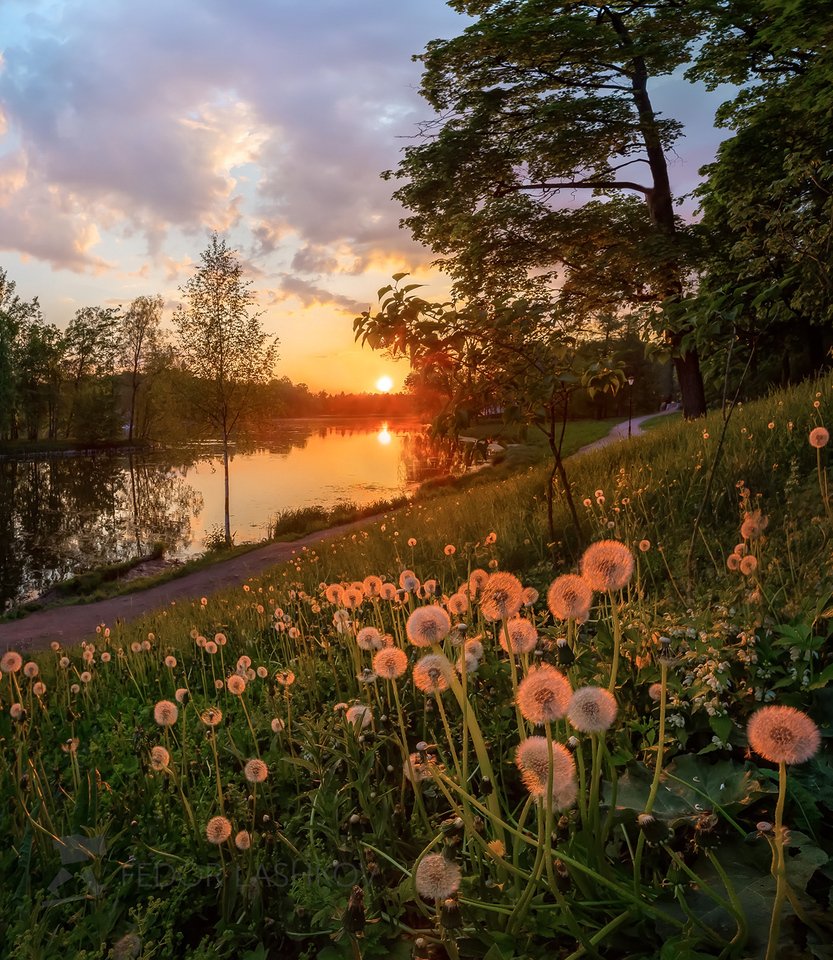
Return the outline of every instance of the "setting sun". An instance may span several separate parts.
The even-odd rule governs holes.
[[[382,393],[387,393],[391,391],[393,387],[393,381],[391,377],[385,374],[376,381],[376,389]]]

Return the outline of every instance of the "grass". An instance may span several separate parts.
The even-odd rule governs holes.
[[[661,414],[643,421],[640,426],[643,431],[648,431],[658,429],[672,423],[676,423],[682,421],[682,412],[678,411],[667,414]]]
[[[545,533],[544,465],[482,472],[460,486],[436,490],[340,537],[298,551],[291,562],[202,601],[180,603],[128,625],[111,624],[85,648],[38,655],[38,677],[6,672],[0,679],[0,827],[9,844],[0,859],[0,922],[9,955],[23,960],[117,956],[328,960],[392,957],[640,960],[726,960],[781,955],[809,960],[830,941],[833,698],[831,520],[826,484],[828,450],[809,446],[808,431],[833,419],[833,382],[829,378],[738,408],[725,432],[718,413],[590,453],[568,464],[582,520],[582,541],[559,505],[555,564]],[[575,570],[586,542],[613,538],[633,560],[625,576],[571,621],[550,614],[544,595],[555,575]],[[749,749],[746,722],[765,702],[793,706],[810,714],[821,729],[822,752],[806,764],[780,768]],[[522,609],[525,631],[537,630],[539,655],[507,655],[511,629],[487,618],[488,601],[460,591],[474,568],[516,575],[541,596]],[[528,696],[543,661],[572,685],[612,691],[618,715],[610,729],[594,732],[548,712],[558,696]],[[373,647],[383,633],[408,669],[395,680],[386,680]],[[392,581],[393,600],[370,599],[349,588],[373,573]],[[431,634],[418,618],[438,618],[441,605],[467,629]],[[87,837],[55,895],[63,851],[75,836]],[[230,840],[208,843],[205,826],[216,816],[230,821]],[[178,701],[180,714],[170,727],[154,721],[154,703]],[[787,894],[795,914],[780,931],[769,921]],[[256,785],[245,777],[249,760],[263,760],[269,775]],[[756,562],[747,575],[726,565],[741,552]],[[760,510],[757,535],[740,536],[741,523]],[[202,720],[208,707],[223,710],[217,727]],[[441,664],[461,657],[459,677]]]

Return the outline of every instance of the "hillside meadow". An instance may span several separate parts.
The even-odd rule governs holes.
[[[505,469],[435,492],[229,592],[173,605],[128,626],[104,623],[86,645],[26,657],[8,651],[0,661],[0,816],[6,841],[0,854],[0,942],[13,958],[393,958],[680,960],[829,957],[833,842],[831,512],[826,428],[833,412],[833,381],[827,378],[736,408],[726,426],[720,411],[699,422],[660,424],[648,434],[568,461],[583,530],[575,532],[559,499],[556,543],[546,542],[545,466]]]

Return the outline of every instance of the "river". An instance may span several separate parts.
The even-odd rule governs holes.
[[[223,474],[221,453],[216,445],[202,444],[183,448],[128,455],[121,451],[90,456],[64,456],[0,461],[0,610],[42,594],[56,583],[93,567],[146,555],[157,542],[165,544],[165,557],[183,559],[204,552],[207,537],[220,531],[223,524]],[[445,470],[443,458],[426,439],[421,424],[374,420],[284,421],[270,433],[269,439],[235,450],[230,467],[231,527],[236,543],[264,540],[274,515],[284,510],[349,501],[362,505],[412,492],[422,479]]]

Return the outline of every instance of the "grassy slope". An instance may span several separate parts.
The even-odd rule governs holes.
[[[29,747],[0,715],[6,741],[41,756],[30,775],[48,781],[38,769],[62,770],[64,792],[51,804],[57,832],[130,824],[114,841],[113,856],[151,861],[163,849],[187,880],[154,898],[128,884],[103,906],[61,906],[39,917],[26,889],[11,895],[17,854],[0,866],[7,877],[0,912],[16,943],[30,943],[59,925],[70,952],[110,922],[114,936],[135,924],[149,940],[183,933],[193,945],[205,933],[213,945],[192,957],[239,956],[236,937],[251,950],[270,930],[257,919],[259,906],[242,907],[237,924],[217,934],[218,890],[195,877],[218,862],[216,851],[191,842],[174,786],[147,774],[145,756],[160,736],[149,717],[154,699],[170,695],[186,671],[201,706],[215,698],[226,712],[220,738],[229,817],[246,823],[248,790],[238,766],[251,751],[241,700],[213,689],[213,676],[226,674],[239,653],[246,651],[256,663],[292,667],[299,677],[291,691],[253,681],[249,706],[272,772],[263,792],[282,831],[302,852],[306,881],[261,891],[276,927],[316,937],[317,948],[328,946],[335,909],[344,910],[347,893],[332,884],[330,865],[341,858],[362,865],[370,847],[383,878],[372,882],[362,872],[372,910],[399,911],[414,898],[397,863],[412,864],[448,811],[444,797],[426,792],[435,827],[426,834],[416,821],[398,822],[399,774],[390,766],[366,767],[376,749],[396,751],[396,731],[380,720],[366,753],[332,716],[333,702],[377,695],[358,685],[348,648],[332,628],[332,608],[300,601],[298,589],[319,597],[319,584],[383,573],[394,579],[405,566],[438,579],[443,592],[454,590],[472,566],[499,565],[519,572],[524,582],[545,589],[554,569],[544,533],[543,465],[516,474],[498,470],[390,513],[362,531],[305,552],[257,580],[199,603],[177,605],[99,639],[98,648],[114,650],[112,665],[96,665],[94,681],[68,706],[67,682],[52,654],[36,657],[53,696],[51,725],[34,727]],[[776,686],[779,699],[823,710],[826,680],[811,674],[815,690],[791,667],[802,636],[779,648],[777,630],[758,646],[759,661],[747,659],[747,639],[757,625],[801,618],[810,625],[831,604],[829,529],[816,475],[816,453],[806,442],[810,428],[833,419],[829,380],[772,397],[738,410],[730,423],[695,546],[691,580],[687,563],[693,520],[703,500],[722,425],[719,413],[693,424],[680,423],[588,455],[568,465],[587,538],[613,537],[631,544],[651,541],[641,553],[625,620],[620,751],[642,742],[656,717],[642,689],[658,675],[654,661],[638,662],[659,629],[686,647],[686,665],[672,672],[672,715],[684,718],[673,734],[673,748],[733,757],[732,778],[743,776],[745,740],[742,723],[763,692]],[[489,666],[478,689],[488,694],[478,708],[496,762],[500,793],[514,798],[512,711],[492,708],[506,696],[508,671]],[[760,561],[759,582],[726,571],[725,557],[739,539],[741,511],[757,507],[770,516],[766,539],[756,548]],[[217,811],[209,747],[198,720],[188,749],[200,757],[187,786],[200,825]],[[823,791],[798,773],[790,774],[802,806],[792,811],[802,831],[831,846]],[[669,934],[645,921],[626,949],[626,926],[604,945],[606,957],[653,957]],[[86,779],[73,784],[67,759],[53,746],[71,735],[80,737],[79,764],[106,783],[93,813]],[[404,709],[412,719],[411,739],[443,735],[423,700],[403,678]],[[59,867],[48,836],[32,856],[28,882],[34,891],[45,888]],[[195,651],[192,630],[210,636],[220,628],[229,638],[224,665]],[[556,568],[574,568],[578,549],[560,505]],[[545,956],[554,935],[543,911],[523,944],[528,956]],[[26,850],[32,835],[11,804],[0,816],[16,850]],[[270,715],[287,715],[290,706],[297,752],[287,758],[285,740],[267,734]],[[304,629],[303,645],[271,625],[276,604]],[[263,838],[266,867],[288,857],[284,840]],[[465,861],[473,900],[498,897],[476,884],[478,867]],[[622,900],[597,922],[630,916],[633,904]],[[721,658],[733,678],[716,693],[708,681],[722,674]],[[749,831],[767,810],[765,799],[740,829]],[[406,906],[406,923],[423,928],[427,920]],[[483,931],[493,929],[495,915],[484,909],[478,921]],[[169,674],[157,664],[172,653],[180,664]],[[297,941],[288,939],[274,956],[293,956]],[[130,652],[151,631],[151,653]],[[2,781],[10,797],[22,790],[16,777]],[[585,658],[579,675],[591,679],[597,664]],[[385,937],[385,922],[367,929],[369,939]],[[679,939],[669,949],[678,957],[689,957]],[[693,935],[690,945],[712,951],[707,940]],[[84,669],[75,653],[72,671]],[[160,947],[159,957],[178,955]]]

